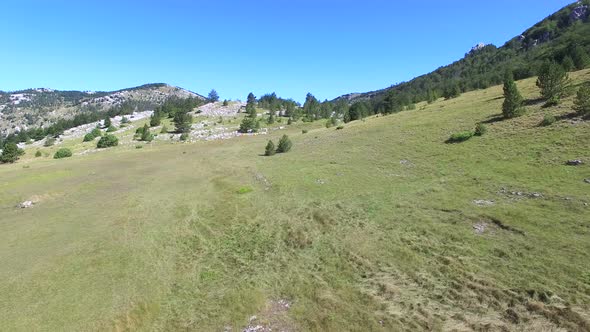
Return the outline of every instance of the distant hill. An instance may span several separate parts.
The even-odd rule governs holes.
[[[493,45],[479,44],[474,47],[461,59],[449,65],[441,67],[430,73],[396,85],[380,90],[363,93],[353,93],[337,97],[334,101],[343,100],[353,103],[360,101],[369,101],[375,108],[389,94],[393,94],[404,105],[444,96],[448,90],[458,87],[462,92],[486,88],[501,83],[506,69],[511,69],[517,80],[534,76],[542,61],[552,60],[562,64],[567,70],[580,69],[589,66],[590,40],[590,0],[585,0],[568,5],[507,42],[500,48]]]
[[[46,127],[63,118],[70,118],[78,114],[86,112],[108,111],[118,107],[124,107],[139,111],[151,109],[162,104],[170,98],[194,98],[205,100],[203,96],[187,90],[162,83],[155,83],[109,92],[69,91],[61,91],[44,88],[30,89],[11,92],[0,92],[0,135],[6,135],[24,129],[35,127]]]

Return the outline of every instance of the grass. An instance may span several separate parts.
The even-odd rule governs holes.
[[[541,109],[541,104],[528,105],[526,115],[509,121],[501,119],[502,87],[494,87],[446,101],[417,105],[418,110],[347,123],[346,130],[326,129],[321,122],[296,124],[268,135],[188,144],[157,142],[138,150],[130,138],[135,129],[119,134],[121,146],[82,156],[75,154],[90,148],[81,139],[63,144],[75,152],[74,157],[61,160],[33,157],[32,147],[18,164],[0,166],[0,318],[0,330],[16,331],[57,330],[173,330],[218,331],[229,325],[236,330],[246,327],[250,315],[271,323],[277,318],[265,308],[282,298],[292,304],[287,315],[294,330],[340,331],[347,330],[587,330],[590,317],[590,249],[589,186],[583,180],[590,177],[590,166],[566,167],[563,162],[570,159],[589,160],[590,122],[570,120],[571,97],[555,108]],[[294,143],[290,153],[266,158],[259,156],[269,138],[275,141],[287,133]],[[487,123],[487,135],[458,144],[444,144],[449,135],[481,123]],[[517,82],[524,97],[531,100],[539,97],[533,79]],[[547,128],[538,125],[547,111],[560,120]],[[577,83],[590,80],[589,70],[570,74]],[[36,202],[32,209],[14,207],[25,199]],[[489,207],[473,204],[477,199],[494,201]],[[541,193],[539,199],[510,192]],[[481,234],[474,231],[474,225],[486,228]],[[52,153],[61,146],[40,150]]]

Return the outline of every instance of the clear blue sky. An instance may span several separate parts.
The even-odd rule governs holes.
[[[431,71],[460,58],[477,42],[494,43],[498,46],[573,0],[496,0],[492,1],[448,0],[395,1],[391,0],[318,0],[186,1],[182,0],[140,1],[73,1],[57,0],[53,1],[7,0],[2,3],[2,17],[0,21],[0,90],[10,91],[34,87],[47,87],[65,90],[113,90],[154,82],[163,82],[183,87],[205,95],[214,87],[224,99],[244,99],[251,90],[258,96],[264,93],[276,91],[278,95],[301,101],[308,91],[320,99],[331,99],[346,93],[380,89]]]

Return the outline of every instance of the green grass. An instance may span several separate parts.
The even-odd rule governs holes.
[[[63,144],[75,153],[71,159],[34,158],[34,147],[17,164],[0,166],[0,331],[104,330],[219,331],[228,325],[239,331],[253,314],[271,323],[279,319],[265,308],[274,301],[284,298],[291,303],[286,324],[296,330],[338,331],[351,330],[587,330],[590,310],[590,216],[590,186],[582,181],[590,176],[589,164],[577,167],[563,165],[568,158],[590,161],[590,123],[563,118],[571,112],[571,97],[558,107],[541,110],[541,104],[528,106],[525,116],[501,121],[502,87],[494,87],[446,101],[417,105],[417,110],[348,123],[345,130],[326,129],[323,122],[298,123],[267,135],[189,144],[154,142],[138,150],[131,139],[134,129],[120,134],[121,146],[82,156],[75,154],[90,148],[81,139]],[[276,141],[285,133],[294,141],[292,151],[269,158],[260,156],[268,139]],[[451,134],[481,123],[487,123],[487,134],[459,144],[444,144]],[[532,79],[517,83],[526,99],[534,99],[539,95]],[[545,128],[538,125],[548,111],[560,120]],[[589,70],[571,74],[577,83],[590,80]],[[21,209],[14,206],[25,200],[35,200],[34,208]],[[541,198],[513,195],[510,191],[542,194]],[[477,206],[473,200],[494,200],[494,206]],[[474,224],[488,227],[482,235],[474,232]],[[52,155],[59,147],[40,149]]]

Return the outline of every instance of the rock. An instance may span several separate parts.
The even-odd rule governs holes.
[[[583,164],[584,163],[583,161],[578,159],[573,159],[575,160],[568,160],[566,163],[566,165],[571,166],[578,166]]]
[[[33,207],[34,203],[31,201],[25,201],[21,203],[20,202],[19,207],[25,209],[23,208],[28,208]]]
[[[316,182],[316,183],[321,185],[325,184],[325,181],[321,179],[317,179]]]
[[[475,205],[482,206],[491,206],[495,204],[495,202],[491,200],[473,200],[473,202]]]
[[[590,178],[586,178],[588,179],[584,179],[584,182],[590,184]]]
[[[476,234],[483,234],[485,231],[487,227],[487,224],[485,223],[478,223],[474,225],[473,224],[473,228]]]
[[[541,198],[543,197],[542,194],[534,192],[532,193],[531,194],[530,192],[529,197],[534,198]]]
[[[580,5],[582,6],[575,7],[572,11],[569,16],[570,22],[574,22],[579,20],[584,19],[588,16],[589,11],[588,10],[588,6],[586,5]]]
[[[249,322],[251,323],[257,320],[257,316],[254,315],[250,317]]]

